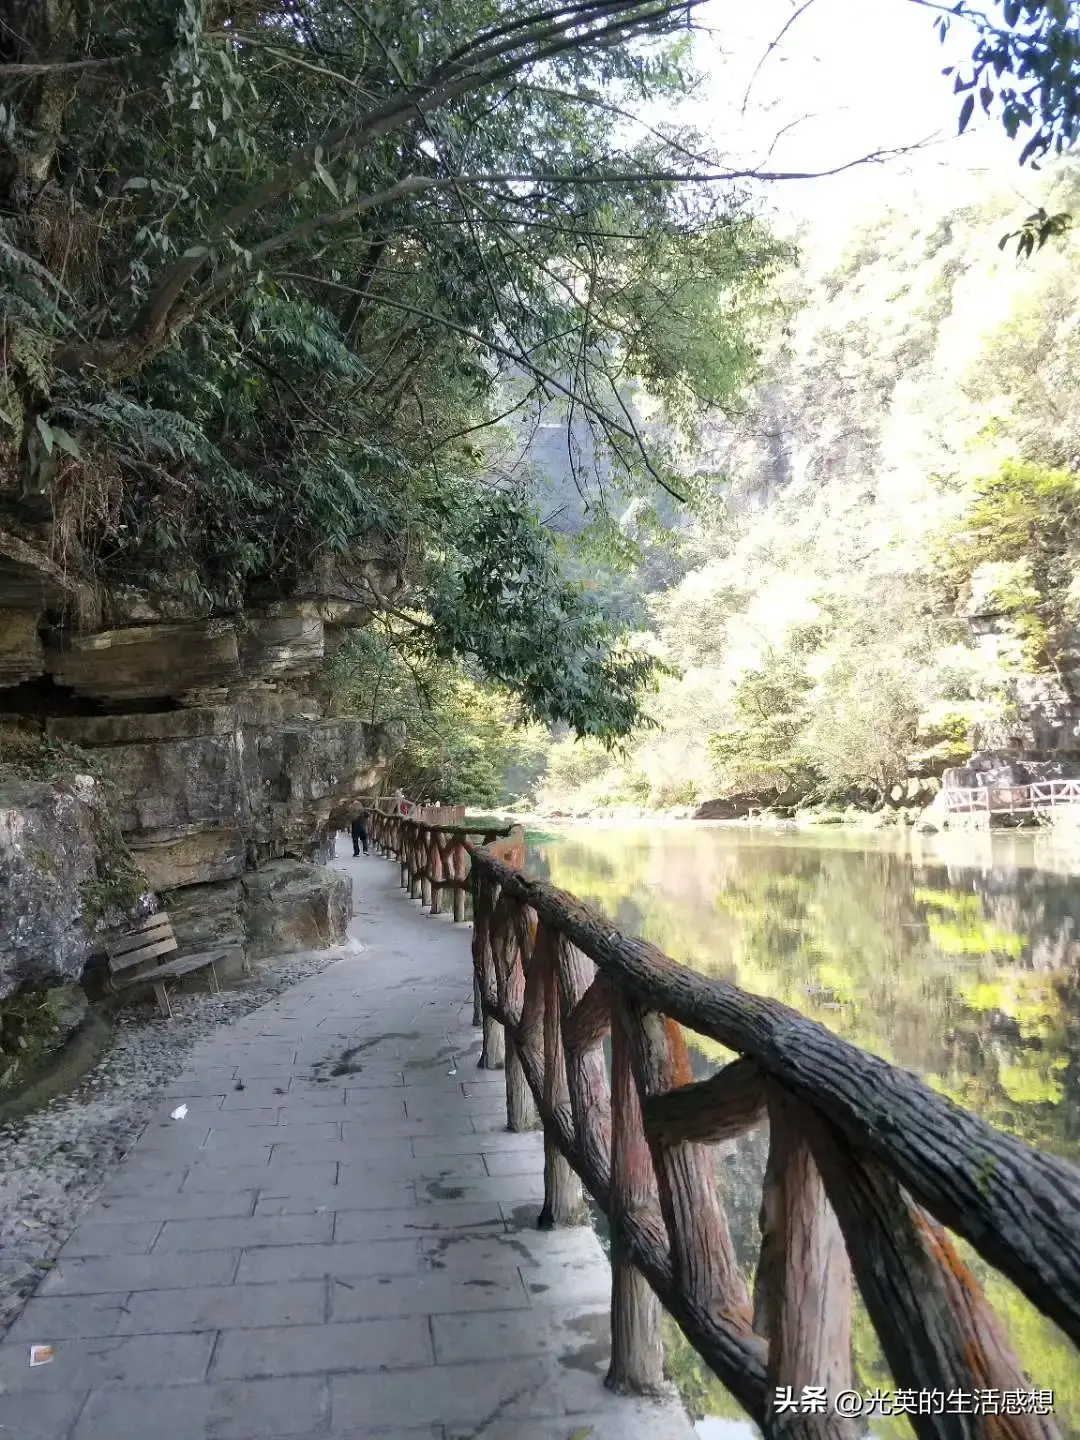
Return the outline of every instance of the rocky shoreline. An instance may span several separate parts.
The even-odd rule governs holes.
[[[218,995],[185,992],[169,1021],[161,1018],[152,1002],[121,1011],[116,1017],[113,1038],[104,1055],[71,1092],[34,1113],[0,1127],[0,1336],[9,1327],[73,1230],[78,1218],[134,1143],[171,1081],[182,1072],[188,1053],[198,1040],[222,1025],[228,1025],[358,948],[355,941],[330,950],[311,951],[253,964],[250,978]]]

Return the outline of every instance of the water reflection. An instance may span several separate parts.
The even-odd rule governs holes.
[[[782,834],[683,825],[624,828],[575,827],[531,845],[529,870],[602,907],[625,931],[647,938],[682,963],[792,1005],[856,1044],[921,1075],[931,1086],[1030,1143],[1080,1162],[1080,852],[1043,836],[972,834],[926,838],[906,835]],[[1080,1362],[1073,1347],[1006,1282],[973,1261],[1036,1384],[1056,1389],[1057,1420],[1066,1434],[1080,1436]],[[758,1131],[718,1157],[736,1251],[749,1273],[754,1268],[766,1136]],[[695,1413],[736,1422],[740,1412],[684,1345],[672,1342],[668,1358]],[[855,1345],[860,1387],[891,1383],[867,1319],[857,1317]],[[698,1039],[697,1057],[702,1073],[727,1055],[719,1047]],[[874,1421],[875,1436],[911,1435],[906,1419]],[[702,1427],[702,1436],[730,1434]]]

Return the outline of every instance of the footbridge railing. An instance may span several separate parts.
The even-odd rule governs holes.
[[[968,819],[976,823],[988,824],[992,816],[1039,817],[1062,807],[1080,806],[1080,779],[1055,779],[1019,785],[991,785],[972,787],[946,786],[942,792],[945,810],[950,819]]]
[[[915,1077],[853,1046],[794,1010],[680,966],[653,946],[620,933],[606,917],[564,892],[524,875],[524,834],[480,837],[465,826],[445,830],[403,817],[389,817],[380,842],[415,876],[449,845],[467,854],[473,906],[474,984],[484,1031],[483,1067],[505,1067],[508,1127],[515,1131],[543,1123],[545,1144],[544,1226],[578,1221],[585,1187],[610,1221],[612,1273],[610,1388],[645,1393],[662,1384],[661,1304],[766,1436],[855,1440],[871,1412],[855,1389],[852,1359],[853,1286],[858,1286],[899,1393],[920,1397],[906,1409],[919,1439],[1047,1440],[1060,1434],[1046,1392],[1033,1389],[999,1319],[948,1232],[959,1235],[1080,1344],[1080,1170],[1008,1136],[937,1094]],[[761,1210],[761,1247],[752,1286],[737,1261],[723,1202],[716,1146],[766,1123],[770,1134]],[[705,1080],[693,1082],[684,1030],[718,1041],[738,1057]]]
[[[510,826],[467,825],[464,806],[423,806],[399,797],[360,800],[370,815],[369,834],[376,850],[399,860],[402,888],[436,915],[443,912],[445,894],[450,893],[454,921],[459,924],[466,919],[466,902],[470,887],[470,841],[488,842],[510,834]]]

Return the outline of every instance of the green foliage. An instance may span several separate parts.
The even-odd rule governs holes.
[[[708,745],[722,788],[734,791],[787,791],[794,787],[806,789],[807,774],[799,743],[809,717],[808,700],[812,684],[797,656],[768,650],[760,667],[746,671],[729,697],[735,724],[710,735]]]
[[[1068,634],[1077,617],[1074,581],[1080,556],[1080,481],[1074,473],[1029,462],[1007,462],[997,474],[977,484],[971,509],[938,547],[941,568],[965,605],[974,610],[1006,616],[1013,632],[1021,640],[1020,660],[1029,670],[1053,665],[1056,652],[1068,643]]]
[[[681,537],[679,565],[647,607],[654,648],[673,668],[649,706],[660,730],[632,735],[623,758],[580,783],[562,754],[543,787],[543,803],[569,809],[619,801],[654,805],[676,777],[693,781],[698,799],[744,791],[868,804],[911,775],[933,776],[982,749],[1029,735],[1033,703],[1049,714],[1075,704],[1072,656],[1080,614],[1076,457],[1080,452],[1078,249],[1070,235],[1033,273],[1004,262],[985,244],[1011,200],[988,193],[979,204],[943,214],[885,215],[853,235],[845,253],[819,273],[805,269],[783,289],[801,297],[788,334],[768,355],[764,386],[746,414],[727,426],[719,467],[729,478],[723,505]],[[1071,205],[1075,199],[1076,170],[1065,165],[1046,180],[1043,194]]]
[[[52,782],[71,778],[77,775],[88,775],[100,779],[100,769],[92,753],[70,742],[55,739],[37,732],[0,724],[0,774],[6,773],[16,778]]]
[[[473,657],[487,676],[513,689],[533,720],[568,723],[580,735],[595,735],[608,740],[627,734],[638,717],[639,696],[657,674],[656,658],[621,641],[619,632],[586,597],[582,589],[561,579],[553,539],[526,508],[503,494],[485,494],[457,513],[457,554],[440,568],[428,597],[437,653],[445,659],[455,655]]]
[[[730,187],[673,180],[694,155],[707,173],[724,168],[705,140],[674,120],[632,141],[618,115],[673,104],[692,87],[682,4],[521,10],[500,0],[441,0],[425,7],[322,1],[299,8],[284,28],[276,11],[111,0],[55,16],[37,5],[0,42],[6,64],[56,64],[56,70],[14,79],[0,111],[7,158],[0,170],[0,502],[54,514],[62,560],[83,580],[148,587],[197,610],[235,610],[252,600],[309,593],[313,574],[348,570],[347,599],[370,600],[364,566],[396,570],[438,632],[439,653],[470,657],[493,681],[519,688],[530,711],[606,737],[627,733],[655,667],[626,644],[624,629],[582,593],[557,581],[526,504],[484,507],[500,461],[484,433],[508,404],[588,433],[573,479],[598,530],[658,487],[697,497],[692,448],[709,407],[736,412],[777,309],[774,277],[790,257]],[[462,518],[479,521],[487,554],[539,587],[535,599],[485,589]],[[1027,38],[1025,10],[1005,68],[1057,43],[1053,26]],[[625,401],[643,386],[667,437],[641,433]],[[1037,99],[1053,123],[1060,86],[1051,71]],[[633,544],[650,535],[645,498]],[[620,624],[637,617],[624,593]]]
[[[389,726],[398,746],[387,784],[419,799],[474,806],[496,806],[513,797],[506,795],[504,778],[517,767],[530,778],[535,771],[535,752],[539,742],[535,732],[519,724],[520,707],[507,692],[480,682],[460,666],[410,647],[400,633],[371,629],[354,633],[335,655],[330,678],[338,707],[371,722]]]
[[[668,177],[691,141],[708,163],[707,147],[678,124],[644,144],[625,140],[617,110],[681,96],[692,84],[674,7],[520,14],[497,0],[445,0],[423,9],[318,1],[282,30],[277,14],[256,8],[229,19],[188,0],[181,8],[117,0],[70,15],[70,33],[9,37],[3,59],[101,58],[102,67],[17,86],[2,115],[13,163],[0,171],[0,328],[0,501],[51,503],[66,564],[89,581],[146,587],[202,614],[314,591],[370,604],[373,565],[385,580],[372,609],[407,592],[410,612],[426,616],[433,648],[518,691],[530,713],[612,739],[632,728],[655,665],[627,645],[624,624],[559,575],[559,555],[523,497],[494,486],[503,442],[490,428],[509,400],[587,426],[595,446],[575,476],[601,530],[630,495],[680,483],[690,437],[706,405],[734,403],[750,374],[773,307],[772,278],[786,254],[736,195],[710,188],[693,195]],[[623,402],[645,380],[677,435],[649,454]]]
[[[999,249],[1004,249],[1011,241],[1016,240],[1016,252],[1019,258],[1030,258],[1034,252],[1041,250],[1050,239],[1064,235],[1072,227],[1072,216],[1067,212],[1058,212],[1052,215],[1041,207],[1035,212],[1026,218],[1016,231],[1006,233],[999,241]]]
[[[1007,135],[1014,139],[1023,129],[1032,131],[1021,151],[1020,164],[1068,149],[1080,130],[1080,24],[1074,6],[1063,0],[997,0],[988,13],[961,0],[951,8],[951,15],[960,16],[976,25],[978,36],[970,65],[956,73],[955,90],[966,95],[960,110],[959,130],[966,129],[977,101],[988,116],[997,106]],[[943,40],[949,28],[950,13],[937,22]],[[944,73],[954,74],[953,66]]]

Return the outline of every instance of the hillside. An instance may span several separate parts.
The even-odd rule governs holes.
[[[697,522],[682,543],[684,574],[651,599],[649,627],[660,654],[680,673],[663,683],[651,709],[660,729],[639,731],[624,757],[613,760],[598,746],[556,745],[540,796],[549,805],[675,804],[743,791],[875,801],[907,777],[931,775],[978,749],[1016,743],[1036,754],[1080,749],[1080,709],[1070,669],[1075,641],[1069,586],[1076,571],[1074,470],[1080,461],[1077,400],[1080,305],[1076,241],[1064,236],[1026,260],[998,243],[1016,217],[1016,195],[988,188],[978,203],[940,214],[897,209],[870,218],[830,263],[793,267],[784,280],[789,317],[773,339],[762,380],[744,416],[709,426],[704,467],[723,476],[720,512]],[[1044,179],[1037,199],[1052,213],[1078,206],[1080,177],[1073,166]]]

